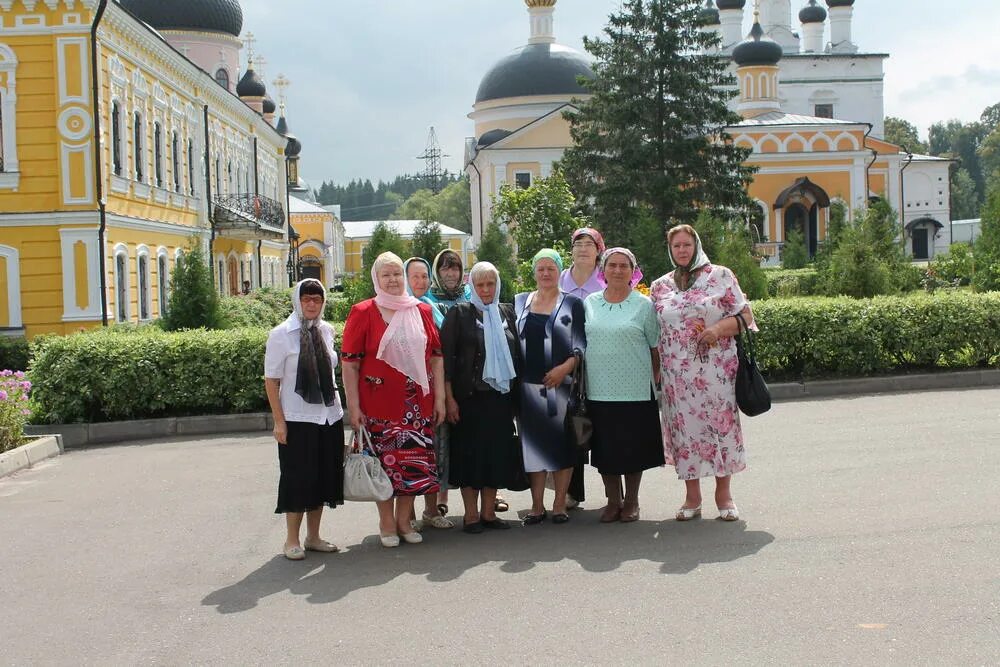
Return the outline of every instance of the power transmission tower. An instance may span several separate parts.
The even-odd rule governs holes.
[[[430,129],[424,153],[416,158],[425,160],[424,178],[426,183],[435,194],[442,190],[443,173],[441,165],[441,158],[449,156],[442,153],[433,125]]]

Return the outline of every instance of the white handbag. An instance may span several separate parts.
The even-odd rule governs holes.
[[[344,469],[344,500],[366,502],[389,500],[393,494],[393,486],[372,447],[370,435],[364,426],[359,432],[355,432],[353,447],[345,458]]]

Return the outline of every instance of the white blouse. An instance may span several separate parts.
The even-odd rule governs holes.
[[[308,403],[295,392],[298,359],[300,347],[300,321],[293,313],[288,319],[271,330],[266,346],[264,366],[266,378],[280,380],[280,401],[286,421],[303,422],[319,424],[333,424],[342,419],[344,414],[338,394],[333,406]],[[331,373],[338,363],[338,356],[334,348],[333,328],[325,321],[322,325],[322,337],[327,347],[331,362]],[[332,377],[334,389],[336,389],[336,380]]]

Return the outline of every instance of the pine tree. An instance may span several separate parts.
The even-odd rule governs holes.
[[[408,255],[406,242],[392,224],[381,220],[375,227],[369,242],[362,251],[362,271],[360,277],[366,280],[370,275],[371,269],[375,258],[383,252],[390,251],[405,259]]]
[[[693,222],[702,208],[745,218],[752,205],[746,193],[754,169],[743,164],[750,150],[734,146],[723,129],[741,119],[726,107],[734,84],[724,59],[704,52],[718,43],[716,34],[699,30],[701,3],[694,0],[623,0],[621,10],[611,15],[602,37],[585,39],[585,47],[594,57],[595,78],[582,82],[592,97],[578,103],[579,113],[566,113],[575,145],[566,151],[562,164],[573,191],[580,200],[594,203],[592,213],[610,244],[632,244],[632,226],[645,215],[652,215],[665,229],[678,222]]]
[[[501,278],[501,302],[509,303],[513,301],[513,296],[518,289],[517,278],[517,265],[515,259],[511,240],[495,221],[486,228],[476,254],[478,260],[491,262],[497,269]]]
[[[199,328],[216,329],[225,327],[220,307],[219,296],[214,286],[208,263],[199,240],[194,239],[180,261],[176,263],[171,276],[171,296],[169,306],[162,322],[165,329],[169,331]]]
[[[430,263],[445,245],[442,239],[439,223],[426,219],[421,221],[414,231],[410,244],[410,256],[427,259]]]

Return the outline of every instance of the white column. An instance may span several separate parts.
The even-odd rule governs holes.
[[[825,23],[821,22],[814,22],[812,23],[804,23],[801,28],[803,36],[802,47],[802,52],[820,53],[823,49],[823,40]]]
[[[853,53],[857,52],[858,48],[852,41],[852,22],[853,8],[850,6],[829,7],[829,16],[831,31],[830,46],[832,51],[838,53]]]
[[[529,43],[533,44],[542,43],[555,43],[554,30],[554,22],[553,17],[554,11],[554,7],[529,7],[528,11],[530,18],[530,34]]]

